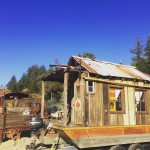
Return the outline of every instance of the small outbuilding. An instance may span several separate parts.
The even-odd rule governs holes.
[[[137,125],[150,125],[150,75],[144,73],[136,69],[135,67],[122,64],[118,64],[104,61],[94,60],[87,58],[72,56],[69,60],[68,65],[63,65],[57,66],[55,71],[50,74],[42,80],[42,112],[41,114],[43,118],[44,112],[44,83],[47,81],[55,81],[64,82],[64,125],[66,126],[71,124],[75,125],[86,126],[108,126]]]

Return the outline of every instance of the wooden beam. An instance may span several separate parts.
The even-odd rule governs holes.
[[[64,126],[67,126],[68,120],[68,116],[67,118],[68,112],[67,106],[68,104],[68,83],[69,73],[67,72],[65,72],[64,77]]]
[[[44,113],[45,99],[45,83],[46,82],[42,81],[42,93],[41,106],[41,118],[44,118]]]
[[[133,87],[142,88],[146,88],[150,89],[150,86],[140,85],[131,84],[125,83],[121,82],[123,83],[113,82],[115,81],[110,81],[102,79],[94,78],[88,77],[84,77],[85,80],[96,81],[97,82],[106,83],[114,85],[118,85],[125,86]]]

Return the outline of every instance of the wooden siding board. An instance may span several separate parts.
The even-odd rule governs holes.
[[[68,83],[69,73],[67,72],[65,72],[64,77],[64,126],[66,126],[68,122],[68,116],[67,118],[68,109],[67,111],[68,97]]]
[[[127,91],[128,95],[128,100],[129,114],[129,125],[135,125],[136,124],[135,111],[135,98],[134,91],[135,91],[133,87],[128,87]]]
[[[124,94],[125,92],[124,100],[124,104],[125,114],[123,114],[123,119],[124,125],[129,125],[129,117],[130,116],[129,112],[130,114],[129,109],[129,100],[128,89],[127,91],[128,87],[124,87]]]
[[[150,115],[148,113],[147,118],[147,124],[150,125]]]
[[[90,100],[91,108],[90,106],[91,119],[91,125],[94,126],[95,118],[95,105],[94,107],[95,103],[95,99],[92,97],[94,96],[90,94]]]
[[[103,84],[103,106],[104,104],[103,110],[104,108],[103,112],[104,116],[103,117],[103,124],[107,126],[107,125],[111,124],[109,122],[109,102],[108,89],[108,84]]]
[[[141,124],[148,124],[146,122],[146,118],[147,114],[141,114]]]
[[[89,99],[90,103],[89,108],[90,106],[90,126],[93,126],[93,114],[94,110],[93,109],[93,105],[92,101],[91,94],[89,94]]]
[[[110,114],[110,125],[116,125],[116,114]]]
[[[103,91],[102,88],[102,84],[100,83],[96,83],[96,89],[97,95],[96,100],[97,98],[97,105],[96,103],[97,107],[97,115],[96,113],[97,119],[97,124],[95,124],[99,126],[102,125],[102,113],[103,115],[102,111],[103,113],[102,109],[103,111],[102,100]]]
[[[140,124],[141,116],[142,115],[136,114],[136,115],[136,125],[140,125],[141,123]]]
[[[123,115],[121,114],[110,114],[110,125],[115,125],[119,126],[120,125],[124,125],[123,120]]]
[[[86,80],[85,82],[84,77],[87,77],[89,73],[86,71],[85,70],[82,76],[83,87],[84,99],[84,123],[87,127],[89,124],[89,96],[86,91]]]
[[[117,118],[118,125],[124,125],[123,118],[123,114],[119,114],[118,113]]]
[[[82,123],[85,127],[86,124],[85,119],[85,94],[84,94],[86,91],[85,87],[86,89],[85,85],[86,86],[85,82],[83,78],[85,75],[83,74],[81,74],[80,85],[80,92],[82,103]]]
[[[79,108],[78,111],[75,107],[75,124],[79,125],[83,125],[83,114],[82,116],[83,110],[83,103],[84,99],[83,101],[80,96],[79,99],[76,95],[77,91],[76,92],[76,87],[80,85],[80,83],[79,79],[77,79],[74,85],[74,90],[75,88],[74,92],[75,98],[75,104],[77,100],[80,100],[81,104],[80,110]]]
[[[89,98],[88,94],[85,94],[85,121],[86,125],[89,125]]]

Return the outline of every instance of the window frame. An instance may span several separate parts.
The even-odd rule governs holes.
[[[94,94],[95,92],[95,82],[90,80],[86,81],[86,92],[90,94]],[[93,83],[92,84],[92,91],[89,91],[89,82]]]
[[[109,101],[109,110],[111,114],[117,114],[122,113],[120,114],[125,113],[125,98],[124,91],[124,87],[119,87],[115,86],[117,87],[113,86],[111,87],[110,85],[108,93]],[[110,103],[111,101],[115,101],[115,106],[117,101],[118,100],[111,100],[110,97],[110,91],[111,89],[116,90],[121,90],[121,106],[122,110],[118,111],[119,110],[112,111],[110,108]]]
[[[136,114],[143,114],[148,112],[147,105],[148,100],[147,99],[146,94],[147,90],[141,89],[135,89],[134,94],[135,99],[134,97],[135,100],[135,110]],[[138,101],[136,101],[135,91],[136,92],[144,92],[144,97],[145,101],[144,99],[145,106],[145,110],[143,111],[141,111],[141,107],[140,106],[140,111],[137,110],[137,103],[136,102],[138,102]],[[141,100],[139,101],[141,103]]]

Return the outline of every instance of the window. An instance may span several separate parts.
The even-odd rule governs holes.
[[[123,89],[120,89],[110,88],[109,93],[110,107],[110,111],[113,112],[122,112],[123,110]]]
[[[87,81],[87,92],[92,93],[94,93],[94,82],[90,81]]]
[[[136,111],[138,112],[142,112],[146,111],[146,109],[145,105],[146,107],[145,102],[145,91],[135,91],[135,97]]]

